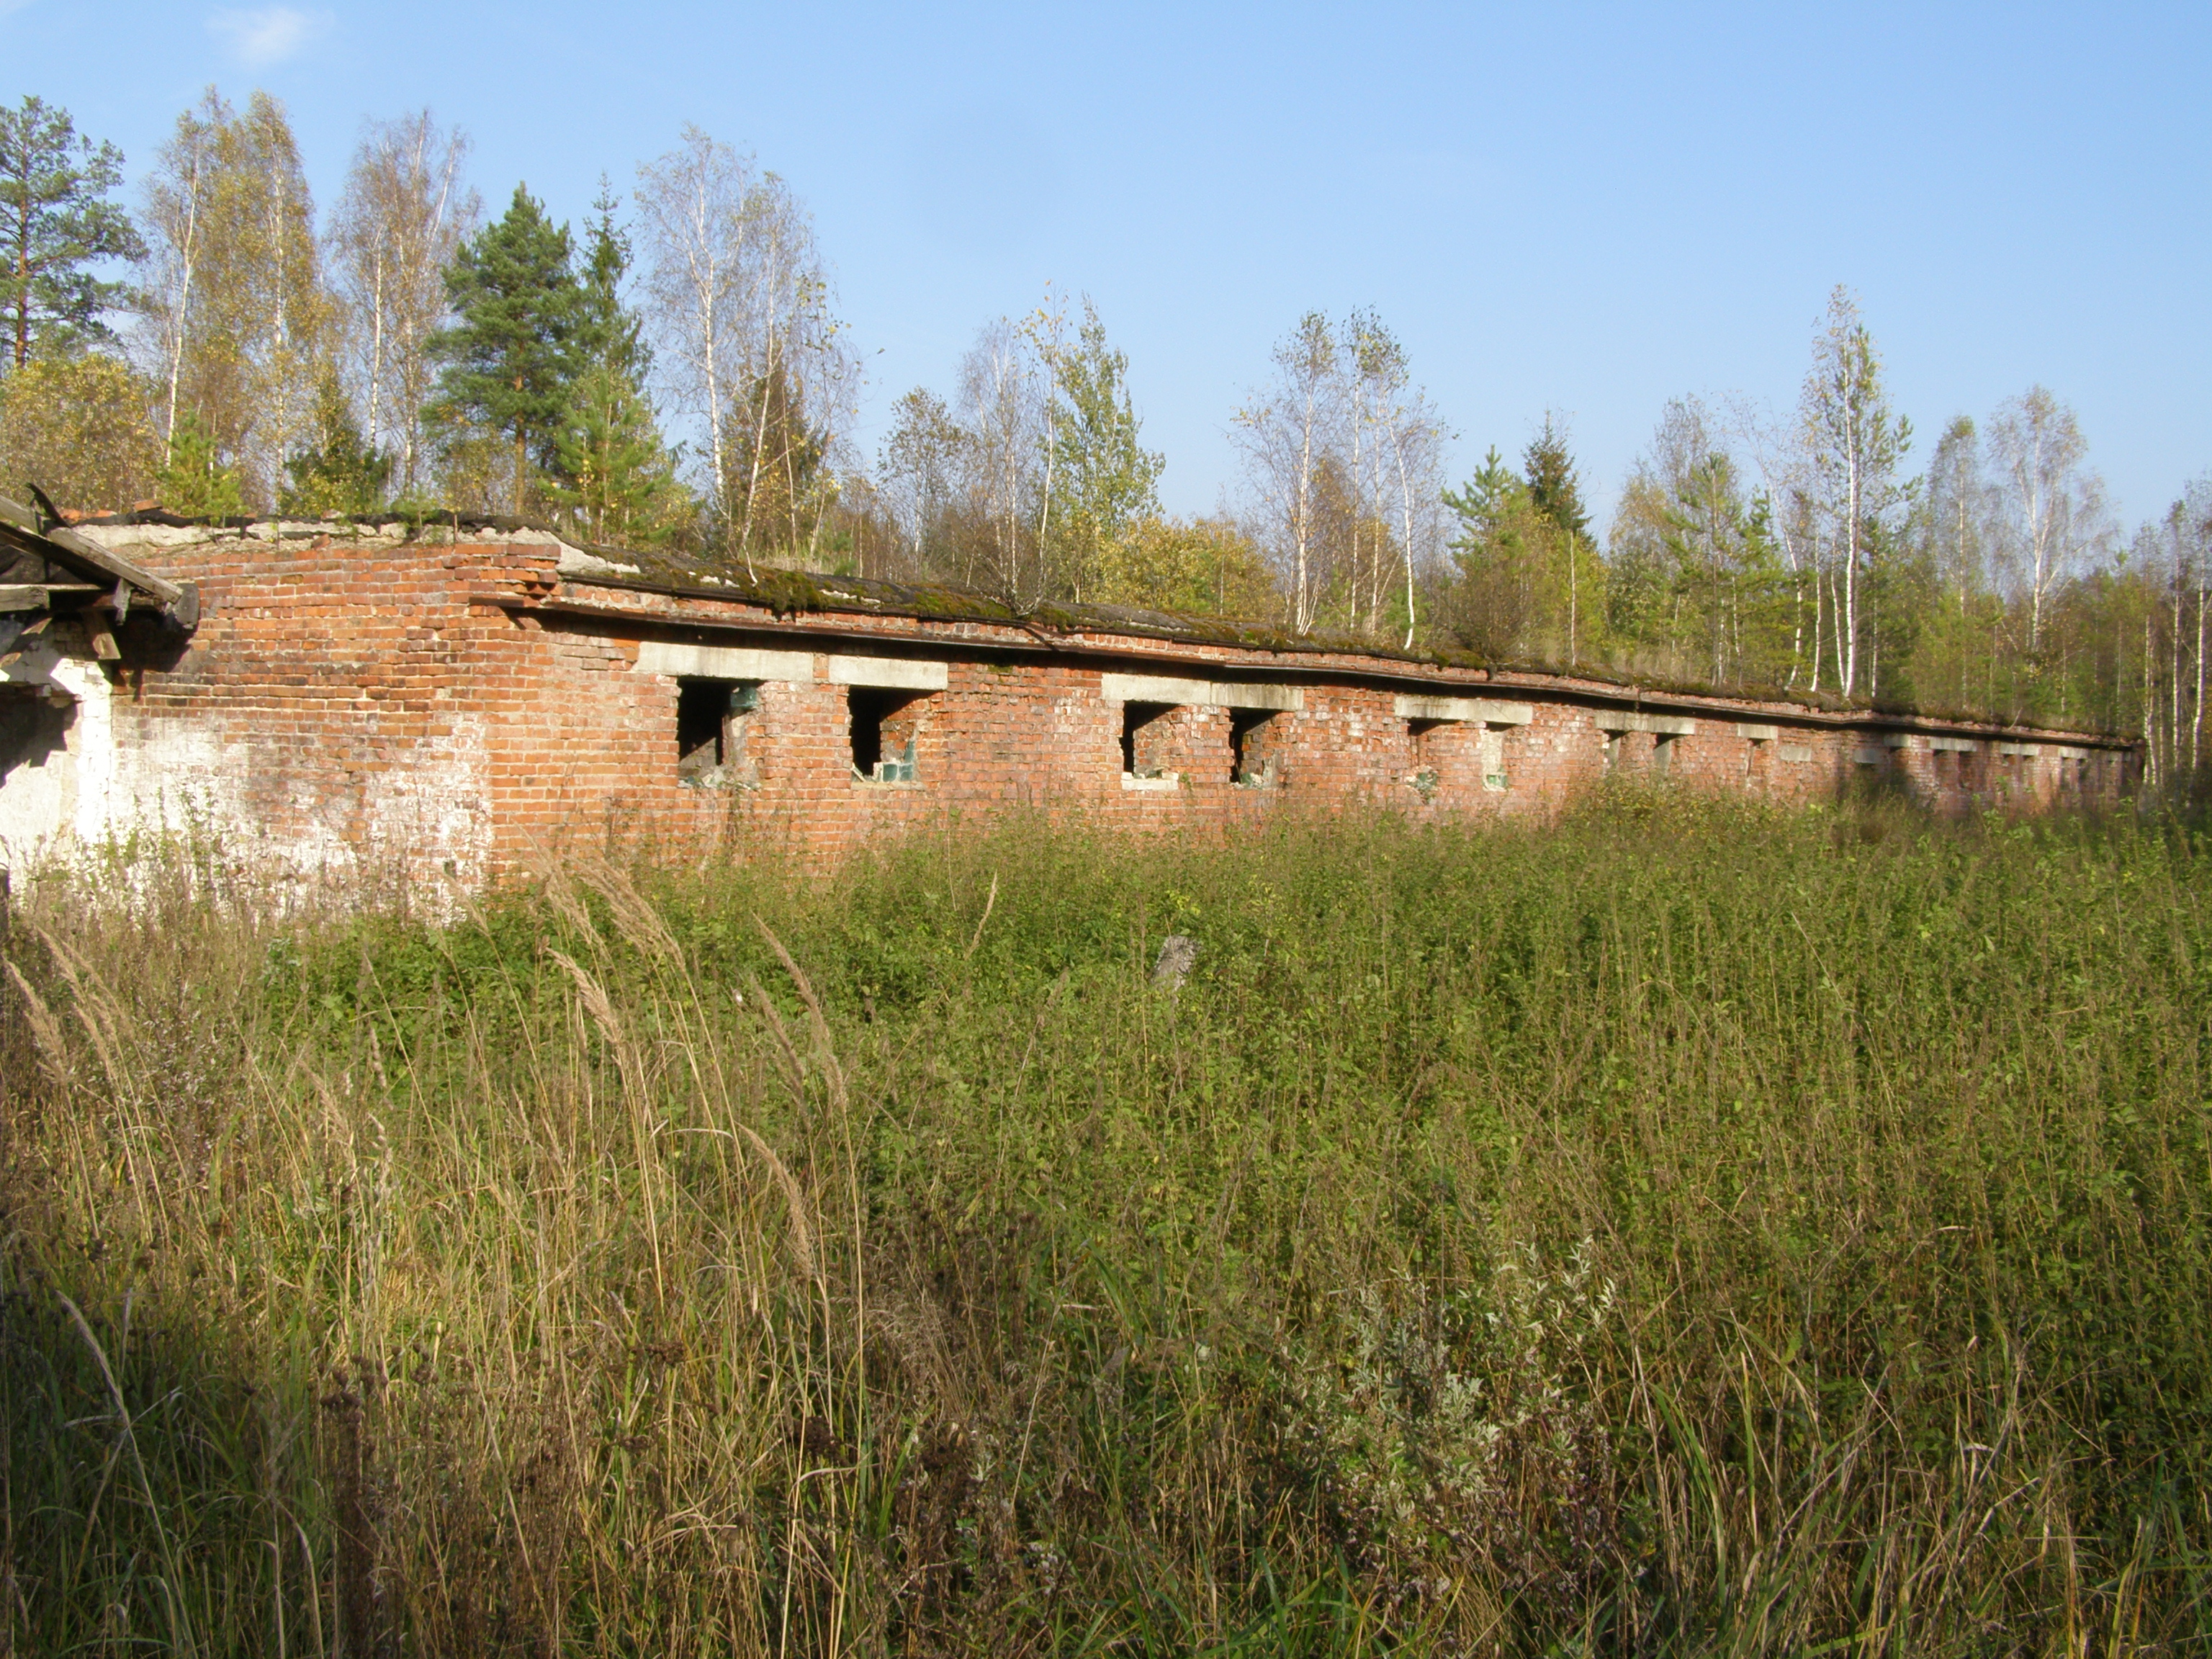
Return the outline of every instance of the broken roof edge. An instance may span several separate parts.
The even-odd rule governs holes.
[[[1265,624],[1109,605],[1043,602],[1025,612],[987,594],[947,584],[902,584],[886,579],[824,574],[756,563],[752,577],[684,568],[672,559],[598,544],[564,553],[559,574],[574,585],[759,606],[781,617],[809,613],[888,617],[922,622],[992,623],[1067,638],[1103,635],[1292,655],[1364,658],[1387,663],[1480,672],[1492,685],[1586,686],[1599,696],[1686,699],[1798,709],[1830,719],[1866,717],[2087,738],[2103,745],[2134,746],[2132,734],[2071,727],[2048,727],[1977,711],[1917,706],[1892,700],[1844,696],[1749,683],[1732,685],[1631,676],[1595,665],[1563,666],[1439,649],[1410,650],[1344,636],[1295,633]]]
[[[548,540],[570,544],[559,527],[532,517],[442,509],[413,512],[383,509],[361,514],[295,514],[276,512],[222,516],[184,515],[158,507],[84,515],[68,520],[71,528],[109,530],[148,527],[246,532],[258,526],[278,524],[319,526],[328,531],[404,526],[410,531],[430,527],[462,531],[491,530],[506,535],[534,531]]]
[[[1991,741],[2021,738],[2130,751],[2140,745],[2134,738],[1968,715],[1853,707],[1828,709],[1741,692],[1704,689],[1665,691],[1540,671],[1516,671],[1507,676],[1354,649],[1304,662],[1265,664],[1191,658],[1148,648],[1140,636],[1121,634],[1057,635],[1017,624],[1004,625],[1027,638],[959,636],[942,639],[869,627],[868,621],[894,619],[890,612],[852,621],[824,611],[781,617],[709,615],[649,610],[568,593],[484,595],[486,601],[511,611],[565,617],[599,629],[619,629],[623,636],[730,635],[757,642],[805,643],[811,649],[888,648],[902,657],[940,653],[960,660],[990,659],[1018,654],[1095,662],[1154,672],[1203,673],[1295,681],[1350,683],[1426,693],[1467,693],[1493,700],[1529,694],[1574,708],[1689,714],[1723,723],[1750,717],[1807,729],[1935,736],[1965,735]],[[579,586],[659,596],[663,590],[633,582],[580,583]],[[694,595],[728,603],[730,595]]]
[[[228,532],[259,541],[349,532],[416,539],[428,530],[453,542],[468,534],[489,534],[559,546],[558,576],[578,584],[761,606],[781,617],[808,612],[894,617],[928,623],[981,623],[1067,636],[1096,633],[1292,655],[1358,656],[1382,661],[1483,672],[1495,683],[1581,684],[1622,696],[1696,698],[1757,703],[1832,716],[1858,715],[2086,737],[2106,745],[2139,746],[2140,738],[2126,732],[2039,726],[1984,712],[1752,683],[1729,685],[1628,674],[1597,665],[1562,665],[1444,649],[1408,649],[1343,636],[1295,633],[1275,624],[1110,605],[1043,602],[1025,611],[980,591],[951,585],[826,574],[755,562],[750,568],[572,538],[561,528],[533,517],[442,509],[294,519],[276,514],[195,519],[156,507],[80,517],[70,528],[115,533],[139,527]]]

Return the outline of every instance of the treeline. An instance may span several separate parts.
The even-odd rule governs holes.
[[[1984,419],[1954,417],[1915,471],[1913,428],[1890,402],[1875,343],[1849,293],[1832,295],[1796,408],[1778,413],[1739,400],[1674,399],[1625,481],[1599,557],[1570,456],[1548,422],[1515,470],[1492,450],[1468,487],[1446,497],[1458,526],[1437,592],[1437,627],[1468,647],[1495,656],[1592,665],[1638,674],[2100,727],[2142,735],[2154,781],[2179,783],[2212,760],[2203,731],[2203,617],[2212,538],[2212,476],[2192,483],[2158,520],[2123,535],[2072,410],[2039,385],[2003,402]]]
[[[2141,732],[2157,781],[2192,779],[2206,752],[2203,655],[2212,479],[2130,537],[2115,522],[2073,412],[2041,386],[1943,429],[1920,466],[1912,425],[1891,403],[1876,343],[1847,291],[1833,295],[1794,410],[1686,397],[1669,404],[1600,532],[1564,423],[1549,416],[1515,463],[1492,448],[1471,477],[1449,486],[1443,450],[1453,434],[1387,325],[1371,313],[1301,318],[1230,417],[1243,476],[1212,517],[1172,518],[1157,494],[1166,458],[1144,445],[1127,367],[1089,299],[1050,290],[1036,311],[984,325],[948,390],[908,391],[872,459],[853,439],[862,379],[809,212],[785,179],[693,127],[619,193],[606,178],[580,235],[519,185],[495,220],[466,181],[467,138],[423,112],[367,126],[334,210],[319,217],[282,104],[258,92],[239,110],[212,90],[181,116],[141,181],[136,214],[116,203],[125,159],[34,97],[0,114],[7,345],[0,393],[0,469],[85,510],[154,501],[189,514],[476,511],[540,517],[584,540],[983,587],[1024,606],[1067,599],[1248,617],[1297,629],[1601,672],[1972,711]]]

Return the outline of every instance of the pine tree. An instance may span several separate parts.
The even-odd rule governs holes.
[[[99,258],[139,258],[144,247],[124,209],[103,199],[120,181],[123,155],[111,143],[95,146],[76,133],[70,114],[27,94],[19,111],[0,108],[0,305],[7,315],[12,365],[20,369],[35,350],[63,354],[115,338],[101,316],[123,303],[125,284],[96,278],[87,267]]]
[[[334,370],[326,369],[318,388],[314,410],[314,446],[286,462],[287,483],[281,495],[281,511],[308,518],[334,513],[352,516],[371,513],[384,505],[393,465],[392,458],[372,447],[364,435]]]
[[[222,463],[217,441],[195,411],[181,411],[168,442],[168,459],[156,475],[157,493],[161,504],[171,511],[185,516],[221,519],[240,516],[246,512],[240,478],[235,468]]]
[[[558,427],[568,410],[576,373],[574,345],[584,296],[572,269],[572,241],[566,226],[555,227],[520,184],[506,214],[464,245],[446,275],[447,295],[460,320],[433,337],[432,353],[446,363],[431,418],[448,426],[467,423],[502,434],[513,446],[512,511],[519,517],[526,508],[534,451],[540,466],[553,460]]]

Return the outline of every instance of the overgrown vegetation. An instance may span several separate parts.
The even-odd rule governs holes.
[[[1871,808],[1772,818],[1747,807],[1625,799],[1540,830],[1299,824],[1228,851],[1023,830],[917,839],[827,884],[774,867],[581,867],[439,926],[388,916],[270,921],[183,859],[19,885],[9,1006],[0,1407],[0,1648],[22,1653],[1088,1652],[2203,1652],[2212,1626],[2206,1015],[2212,1000],[2211,872],[2195,837],[2127,823],[1940,829]],[[1169,933],[1200,944],[1180,991],[1151,982]]]

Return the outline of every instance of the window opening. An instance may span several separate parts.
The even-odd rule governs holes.
[[[1415,717],[1407,720],[1407,732],[1415,769],[1407,780],[1425,804],[1432,799],[1440,786],[1441,775],[1437,757],[1429,740],[1431,734],[1446,724],[1441,720]]]
[[[740,762],[747,718],[759,707],[759,683],[704,678],[679,678],[677,712],[678,769],[679,780],[705,787],[720,784]]]
[[[1231,782],[1248,787],[1270,787],[1278,781],[1277,757],[1268,739],[1274,710],[1231,709]]]
[[[850,688],[848,699],[852,763],[855,775],[865,781],[879,783],[913,783],[918,779],[915,743],[927,695],[894,690],[856,686]]]
[[[1163,777],[1166,772],[1160,751],[1168,729],[1160,723],[1171,711],[1173,705],[1131,702],[1123,702],[1121,746],[1123,772],[1134,779],[1152,780]]]
[[[1663,781],[1669,775],[1674,749],[1678,738],[1674,734],[1656,734],[1654,739],[1652,763],[1652,771],[1655,778]]]

